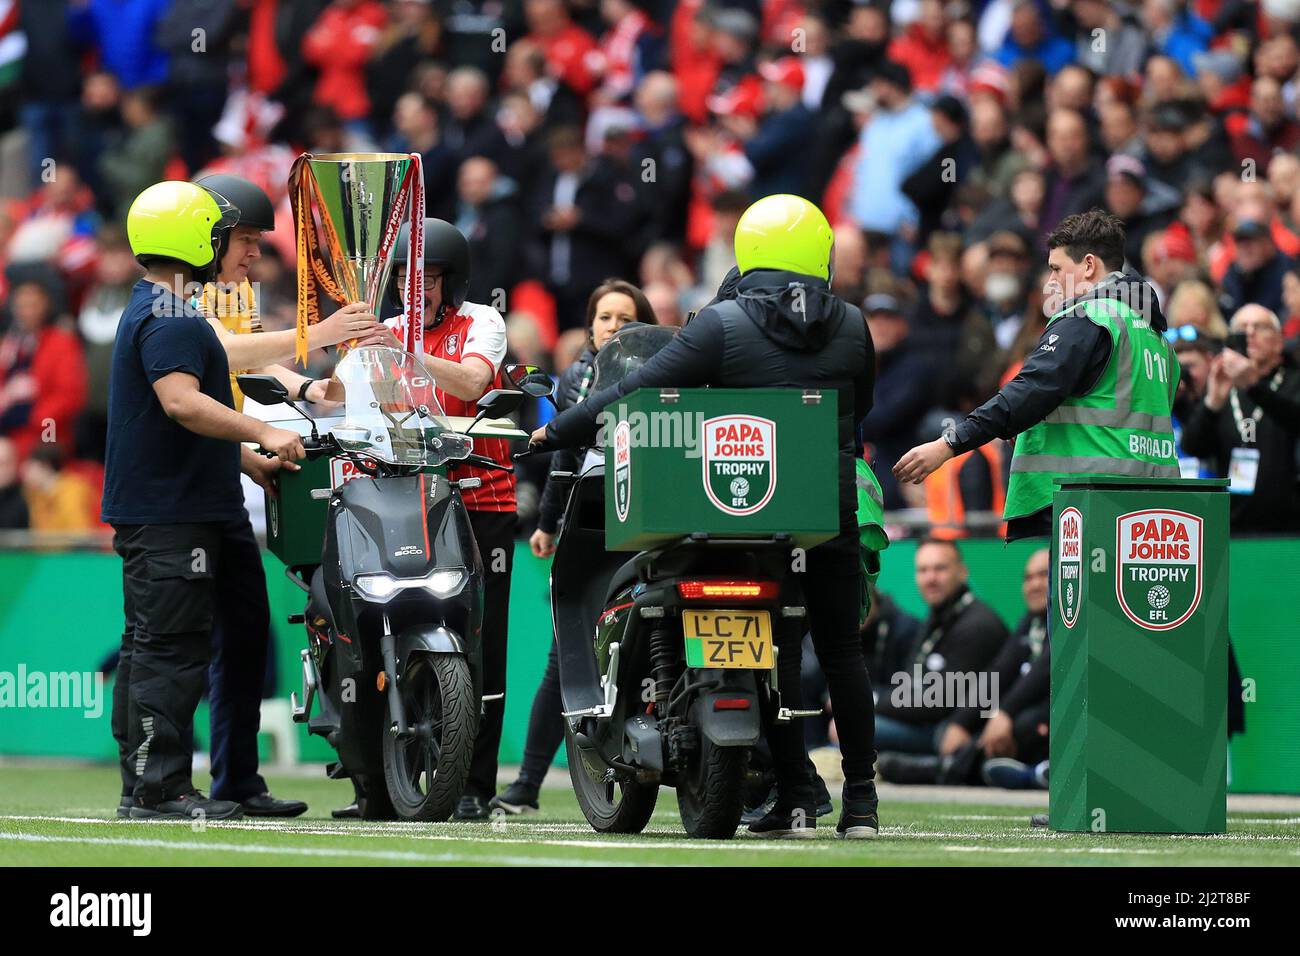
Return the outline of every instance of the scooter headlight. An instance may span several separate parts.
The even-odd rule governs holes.
[[[446,598],[458,593],[463,586],[467,578],[467,574],[464,568],[435,569],[427,578],[425,586],[440,598]]]
[[[353,585],[366,600],[385,604],[400,591],[412,588],[424,588],[439,598],[451,597],[460,591],[468,579],[467,569],[460,567],[436,569],[419,578],[397,578],[385,573],[362,574],[354,578]]]
[[[354,580],[354,587],[368,600],[382,602],[387,602],[399,589],[400,582],[390,575],[382,573],[357,576]]]

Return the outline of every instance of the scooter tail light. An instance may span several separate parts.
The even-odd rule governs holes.
[[[773,600],[778,596],[778,583],[773,581],[731,580],[684,580],[677,583],[678,592],[682,599],[687,601],[708,600],[756,601]]]

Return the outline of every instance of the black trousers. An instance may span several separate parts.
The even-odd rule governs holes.
[[[535,694],[530,715],[519,780],[535,787],[540,787],[564,739],[563,703],[561,695],[556,642],[551,640],[545,672]]]
[[[211,796],[216,799],[240,801],[267,791],[267,785],[258,772],[258,740],[261,702],[266,692],[270,638],[270,614],[265,575],[259,547],[250,522],[246,518],[241,527],[228,526],[223,543],[223,561],[216,582],[216,608],[212,638],[212,658],[209,670],[210,744],[212,783]]]
[[[212,649],[212,630],[219,593],[222,603],[240,599],[230,589],[228,568],[240,562],[242,535],[248,524],[247,514],[235,521],[163,525],[115,525],[114,548],[123,560],[124,628],[113,701],[112,730],[118,746],[124,792],[147,807],[192,791],[192,718],[203,691]]]
[[[812,642],[824,673],[839,735],[845,781],[844,796],[854,799],[874,777],[874,704],[858,631],[861,573],[856,532],[847,532],[806,552],[806,569],[797,575],[803,588]],[[815,797],[800,719],[779,725],[769,713],[768,735],[781,802],[810,809]],[[795,628],[784,628],[779,639],[778,677],[783,706],[803,710],[801,686],[801,633]]]
[[[484,696],[504,694],[506,689],[508,622],[511,572],[513,568],[515,512],[470,511],[469,516],[485,572],[485,595],[482,628],[482,692]],[[505,702],[503,698],[484,702],[465,793],[486,800],[495,795],[498,758]]]

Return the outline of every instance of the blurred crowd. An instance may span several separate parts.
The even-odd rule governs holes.
[[[1298,0],[951,0],[133,0],[0,0],[0,527],[76,529],[96,526],[110,355],[117,319],[139,274],[121,227],[132,199],[151,182],[222,170],[258,181],[278,205],[277,226],[254,270],[266,329],[288,328],[295,315],[295,254],[286,175],[300,152],[413,151],[422,154],[429,214],[454,222],[470,240],[474,267],[469,297],[504,313],[512,358],[561,372],[585,351],[589,293],[611,276],[638,284],[661,323],[678,325],[711,297],[734,261],[730,240],[740,213],[754,199],[782,191],[819,203],[836,229],[834,291],[864,308],[880,361],[874,408],[860,435],[893,513],[915,508],[923,528],[944,539],[997,532],[1010,450],[994,444],[950,462],[919,488],[900,488],[889,472],[897,457],[997,391],[1042,335],[1043,237],[1066,215],[1102,205],[1127,223],[1129,265],[1155,286],[1183,370],[1176,416],[1184,474],[1233,478],[1233,533],[1300,531],[1300,377],[1293,356],[1300,328],[1300,125],[1297,116],[1300,8]],[[327,372],[331,356],[312,353],[314,371]]]

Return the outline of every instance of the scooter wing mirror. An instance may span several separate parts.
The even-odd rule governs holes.
[[[262,405],[273,405],[281,403],[289,403],[289,394],[287,389],[275,376],[264,374],[242,374],[237,376],[237,382],[241,391],[248,397]]]
[[[505,417],[518,409],[522,403],[525,396],[524,392],[516,390],[500,389],[491,389],[477,401],[478,413],[467,430],[467,434],[477,423],[490,414],[497,418]]]
[[[530,397],[551,399],[555,390],[555,384],[550,375],[538,366],[532,365],[511,365],[506,367],[507,376],[515,387]]]

